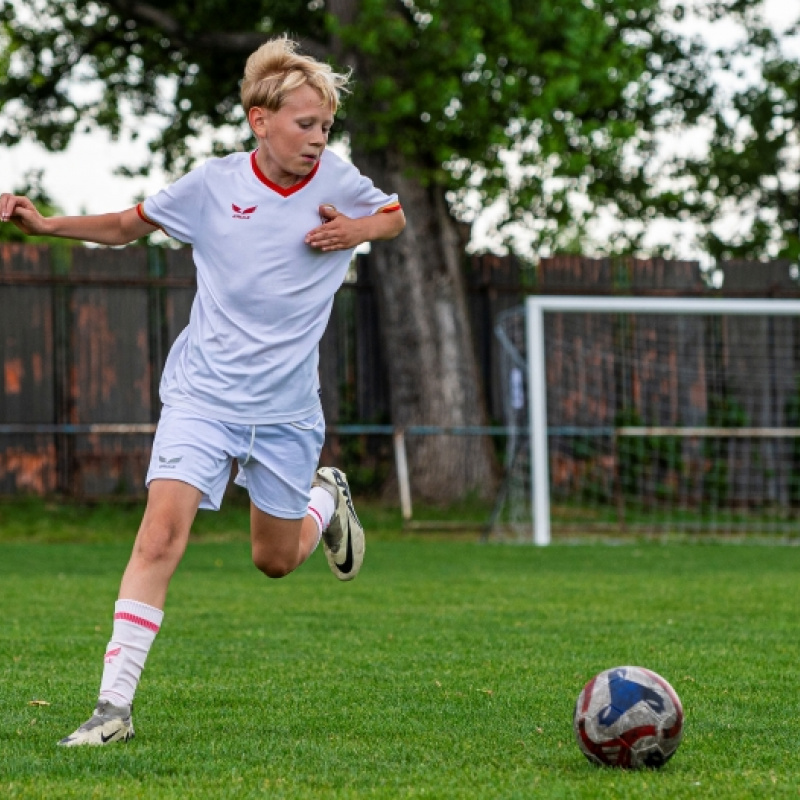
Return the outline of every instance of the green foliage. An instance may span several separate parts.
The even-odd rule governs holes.
[[[717,508],[726,504],[730,496],[730,478],[729,457],[730,439],[720,438],[705,439],[703,446],[706,464],[703,479],[703,500],[712,508]],[[711,427],[743,427],[748,425],[747,414],[737,401],[725,394],[713,394],[708,397],[707,425]]]
[[[354,493],[363,496],[374,496],[379,495],[393,471],[393,456],[390,436],[361,434],[338,437],[331,437],[337,465],[344,470],[348,477],[348,482]],[[352,386],[343,386],[340,394],[341,398],[340,411],[338,423],[342,425],[353,424],[365,424],[364,420],[358,418],[356,406],[351,402]],[[369,420],[365,423],[385,424],[387,420]]]
[[[734,49],[717,51],[714,55],[715,67],[735,77],[734,88],[713,98],[704,115],[712,133],[707,153],[698,159],[687,159],[676,173],[690,188],[692,212],[705,233],[705,248],[718,259],[749,258],[755,259],[780,258],[797,262],[800,258],[800,196],[797,185],[797,173],[800,162],[800,55],[796,44],[800,25],[800,13],[795,5],[782,9],[783,21],[789,24],[783,37],[778,37],[762,16],[762,4],[751,0],[729,0],[712,4],[713,14],[742,22],[743,39]],[[738,214],[740,222],[731,233],[721,234],[716,226],[722,218]],[[786,44],[793,33],[795,45]]]
[[[656,501],[669,499],[676,489],[669,479],[672,475],[681,475],[684,470],[681,438],[676,436],[619,436],[617,442],[618,479],[621,492],[628,496],[638,498],[643,496]],[[619,411],[615,418],[615,427],[627,426],[638,427],[647,424],[643,421],[640,412],[633,408],[626,408]],[[653,489],[652,486],[654,480],[658,480]]]
[[[123,0],[29,0],[0,6],[1,145],[32,137],[54,151],[64,149],[75,131],[98,126],[117,136],[127,117],[160,117],[163,132],[150,143],[154,161],[173,173],[183,172],[199,154],[196,136],[211,133],[211,153],[248,145],[249,135],[237,99],[244,57],[267,36],[284,32],[300,38],[312,54],[332,60],[337,67],[355,66],[356,90],[341,113],[337,132],[348,134],[357,163],[360,153],[384,153],[422,183],[446,190],[454,216],[469,222],[478,206],[503,197],[509,210],[500,228],[517,223],[532,233],[538,250],[581,250],[588,222],[602,208],[631,224],[605,246],[611,253],[640,249],[649,222],[659,217],[695,221],[708,251],[716,257],[800,257],[800,199],[795,178],[800,156],[800,58],[784,45],[793,28],[779,38],[763,20],[763,0],[721,0],[696,6],[699,19],[739,22],[742,41],[716,51],[697,36],[677,32],[687,9],[661,0],[449,0],[359,0],[343,5],[270,0],[233,4],[218,0],[130,3]],[[656,157],[659,134],[687,132],[695,125],[712,131],[709,149],[698,156],[681,155],[662,163]],[[750,220],[724,236],[717,223],[732,211]],[[738,77],[733,90],[717,81],[721,73]],[[125,164],[123,173],[146,171],[150,164]]]
[[[0,88],[0,104],[5,122],[0,144],[33,137],[55,151],[65,148],[74,131],[96,125],[118,135],[124,122],[123,110],[137,118],[152,114],[163,119],[163,132],[151,145],[154,160],[173,173],[185,170],[197,154],[189,148],[197,134],[211,130],[222,135],[210,148],[219,153],[223,137],[244,146],[249,137],[237,99],[244,57],[267,35],[286,32],[301,38],[310,51],[342,65],[356,65],[356,91],[345,106],[340,124],[354,145],[354,154],[388,152],[422,183],[446,189],[456,216],[469,219],[475,192],[483,204],[503,196],[509,203],[508,223],[521,222],[537,230],[541,245],[577,247],[589,215],[602,205],[636,219],[666,205],[654,193],[645,169],[664,110],[678,108],[683,119],[692,122],[709,103],[703,51],[668,31],[669,18],[659,0],[502,0],[488,4],[474,0],[362,0],[351,5],[353,14],[335,16],[329,3],[276,0],[232,4],[218,0],[166,0],[157,4],[86,0],[33,0],[25,14],[20,3],[6,3],[0,11],[6,79]],[[589,198],[589,209],[575,203],[576,193]],[[149,165],[125,165],[130,173]],[[652,87],[657,76],[661,79],[658,94]]]
[[[25,137],[33,137],[52,150],[64,150],[75,130],[102,127],[116,137],[123,127],[123,112],[136,118],[152,114],[163,118],[164,132],[151,146],[167,170],[183,170],[190,159],[188,139],[206,127],[241,123],[242,115],[238,107],[238,82],[243,73],[244,57],[272,32],[288,30],[301,36],[320,35],[323,21],[320,14],[297,14],[297,5],[287,0],[232,4],[211,0],[196,2],[177,0],[146,6],[143,18],[128,16],[130,3],[87,0],[35,0],[27,4],[5,3],[0,10],[9,69],[0,92],[0,108],[4,110],[5,126],[0,135],[0,144],[12,144]]]

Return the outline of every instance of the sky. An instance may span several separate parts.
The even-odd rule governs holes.
[[[146,178],[122,178],[114,174],[114,168],[122,163],[137,164],[146,160],[147,152],[143,136],[134,142],[127,134],[114,143],[105,131],[100,130],[77,135],[63,153],[49,153],[33,142],[24,142],[12,148],[0,148],[0,191],[9,191],[22,184],[24,174],[33,169],[44,169],[43,186],[61,209],[67,214],[102,213],[126,209],[140,199],[159,190],[168,182],[163,174],[156,172]],[[800,0],[765,0],[765,16],[781,29],[790,17],[797,18],[797,11],[787,13],[787,5],[800,4]],[[498,249],[487,233],[495,213],[489,209],[475,221],[472,245],[480,249]],[[703,33],[717,44],[728,44],[737,34],[735,28],[723,21]],[[689,241],[680,257],[697,257]],[[660,238],[659,230],[653,230],[653,238]],[[602,227],[595,235],[603,235]]]

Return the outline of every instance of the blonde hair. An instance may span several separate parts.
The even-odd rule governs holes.
[[[351,73],[338,74],[327,64],[308,56],[296,54],[298,43],[284,35],[267,41],[247,58],[241,89],[241,101],[246,115],[252,107],[262,107],[275,112],[282,107],[289,93],[298,88],[307,84],[319,92],[324,102],[329,104],[334,114],[338,109],[341,93],[347,92]]]

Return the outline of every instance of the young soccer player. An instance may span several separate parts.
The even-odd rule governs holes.
[[[163,407],[147,476],[148,497],[143,519],[121,585],[94,715],[59,745],[101,745],[134,737],[131,706],[148,653],[161,624],[169,582],[184,552],[197,508],[219,509],[233,459],[238,462],[237,483],[246,487],[251,499],[251,547],[254,564],[269,577],[279,578],[293,571],[309,557],[322,539],[329,565],[338,579],[351,580],[358,572],[364,556],[364,534],[354,510],[345,474],[334,468],[316,469],[325,435],[318,389],[318,345],[355,246],[367,241],[395,238],[406,224],[396,194],[387,194],[325,147],[342,92],[350,77],[298,52],[295,42],[283,36],[265,43],[248,58],[241,90],[242,104],[257,143],[256,150],[209,161],[134,208],[104,215],[43,218],[27,197],[0,194],[0,218],[27,232],[121,246],[159,229],[193,247],[198,288],[188,324],[169,352],[160,387]]]

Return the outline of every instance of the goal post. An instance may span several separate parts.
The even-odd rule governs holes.
[[[576,296],[528,296],[525,303],[525,332],[527,355],[528,417],[530,464],[530,495],[532,538],[535,545],[549,545],[552,536],[550,451],[549,443],[553,430],[549,428],[548,397],[548,366],[547,314],[616,315],[670,315],[676,318],[697,317],[716,319],[735,317],[800,318],[800,300],[758,298],[754,299]],[[618,419],[594,419],[593,424],[597,434],[616,437],[668,437],[672,441],[684,439],[774,438],[800,439],[800,427],[789,425],[761,425],[733,424],[723,414],[723,424],[690,424],[678,419],[667,424],[620,424]],[[680,361],[680,352],[689,352],[693,343],[690,334],[680,347],[675,346],[668,354],[670,362]],[[698,370],[692,392],[704,391],[710,379]],[[653,346],[642,356],[645,367],[658,359],[658,352]],[[730,348],[744,348],[746,340],[738,345],[726,344],[725,358],[733,357]],[[594,361],[582,368],[590,373],[598,360],[595,347]],[[792,358],[800,351],[799,345],[793,345]],[[784,382],[797,379],[793,376],[783,376]],[[694,347],[703,347],[703,341],[696,341]]]

